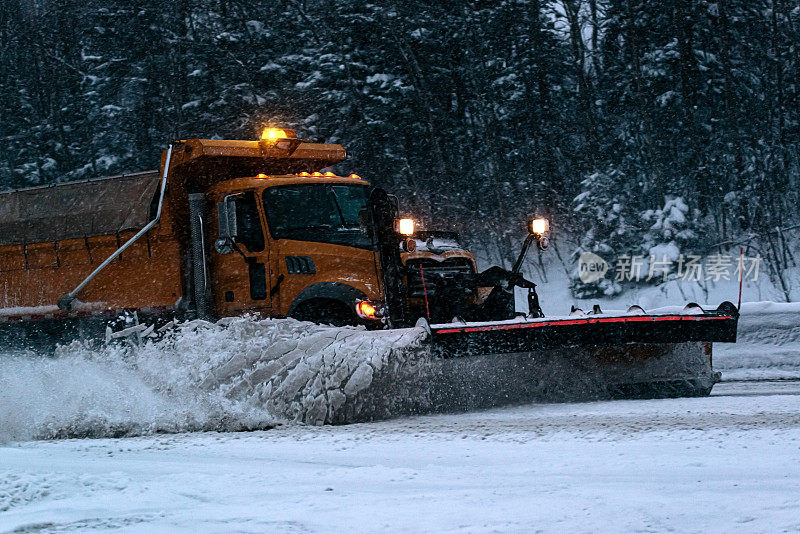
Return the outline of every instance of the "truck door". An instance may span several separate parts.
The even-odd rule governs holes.
[[[259,195],[252,191],[246,191],[237,197],[235,202],[237,235],[234,246],[234,253],[221,254],[215,250],[213,254],[214,282],[214,299],[219,316],[234,316],[250,311],[263,311],[268,312],[271,307],[271,300],[269,284],[269,248],[265,239]]]

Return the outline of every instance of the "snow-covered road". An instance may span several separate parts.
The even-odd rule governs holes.
[[[398,418],[383,422],[319,427],[288,423],[257,432],[190,432],[199,429],[263,428],[287,419],[273,416],[274,405],[237,401],[203,385],[208,379],[248,369],[282,339],[281,328],[292,332],[301,326],[288,322],[278,325],[244,320],[227,329],[188,329],[171,342],[149,346],[134,354],[71,348],[59,359],[5,359],[0,368],[0,532],[565,532],[800,532],[800,310],[794,305],[751,304],[739,323],[739,343],[715,346],[714,363],[724,376],[709,398],[528,405],[468,413]],[[104,439],[35,440],[61,436],[96,436]],[[239,352],[230,350],[241,336],[250,340]],[[387,353],[376,341],[366,357]],[[319,351],[305,350],[309,359]]]
[[[383,422],[333,427],[283,426],[260,432],[182,434],[116,439],[28,442],[0,448],[0,532],[67,532],[76,531],[155,532],[638,532],[775,532],[800,530],[800,382],[738,382],[719,384],[711,398],[521,406],[475,413],[404,418]]]

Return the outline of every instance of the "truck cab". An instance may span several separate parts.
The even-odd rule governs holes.
[[[356,306],[363,301],[378,303],[383,300],[379,264],[372,241],[361,229],[358,216],[366,207],[370,184],[356,177],[344,177],[328,174],[303,172],[291,175],[262,175],[225,181],[212,188],[209,194],[210,202],[235,212],[235,239],[228,241],[217,236],[210,254],[211,269],[214,275],[213,298],[218,316],[233,316],[248,312],[341,324],[358,322]],[[213,212],[211,229],[219,228],[220,209]]]

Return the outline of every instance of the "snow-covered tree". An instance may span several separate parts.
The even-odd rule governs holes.
[[[572,293],[579,298],[589,298],[601,296],[611,296],[621,292],[622,286],[615,280],[614,268],[620,255],[629,254],[631,244],[635,238],[631,221],[630,201],[625,192],[626,175],[615,169],[609,169],[605,171],[593,173],[581,182],[582,191],[574,200],[574,212],[579,218],[581,226],[585,229],[579,237],[579,244],[572,256],[574,267],[571,278]],[[587,253],[595,254],[604,260],[609,268],[605,276],[597,280],[587,282],[581,279],[579,269],[582,256]]]
[[[640,251],[646,262],[647,274],[645,281],[656,283],[666,280],[670,274],[674,274],[680,256],[697,252],[693,247],[697,246],[698,236],[696,229],[699,225],[690,209],[681,197],[666,198],[662,208],[654,210],[646,210],[641,214],[642,226],[647,229],[644,235]]]

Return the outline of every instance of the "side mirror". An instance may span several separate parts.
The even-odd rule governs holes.
[[[223,201],[217,203],[217,207],[219,228],[219,237],[215,242],[215,249],[222,254],[228,254],[233,252],[233,243],[238,234],[237,226],[236,207],[236,196],[230,195],[224,198]]]
[[[219,237],[223,239],[232,239],[238,236],[237,228],[236,205],[235,198],[229,196],[217,203],[219,227]]]

